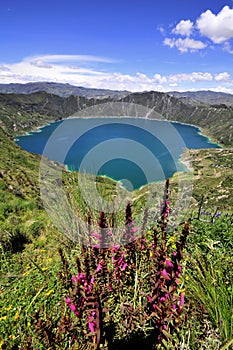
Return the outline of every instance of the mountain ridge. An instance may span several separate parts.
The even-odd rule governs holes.
[[[88,98],[99,98],[97,99],[108,98],[118,99],[134,93],[126,90],[117,90],[94,88],[90,88],[81,86],[77,86],[67,83],[45,82],[30,82],[25,84],[20,83],[0,84],[0,93],[9,94],[13,93],[20,94],[30,94],[36,92],[43,91],[63,97],[68,97],[72,95],[76,96],[80,96]],[[182,100],[186,103],[194,105],[200,105],[205,104],[212,105],[224,104],[227,106],[233,106],[233,94],[222,92],[217,92],[209,90],[199,90],[197,91],[186,91],[182,92],[176,91],[170,91],[165,93],[172,96],[173,96]],[[145,91],[141,93],[145,93],[149,91]]]
[[[132,93],[126,96],[117,99],[109,97],[100,99],[77,96],[62,97],[44,92],[36,92],[32,94],[0,94],[0,126],[11,135],[18,135],[35,129],[52,121],[68,117],[79,111],[84,110],[85,108],[106,103],[122,102],[122,109],[125,103],[129,103],[144,106],[162,116],[163,119],[195,125],[208,131],[208,136],[211,135],[219,143],[226,146],[233,146],[233,122],[233,107],[222,105],[217,106],[195,105],[186,104],[182,100],[162,92],[149,91],[149,92]]]
[[[88,98],[105,98],[107,97],[118,98],[127,94],[131,92],[127,91],[123,91],[106,89],[90,88],[79,86],[75,86],[67,83],[43,82],[29,82],[31,83],[19,84],[21,83],[0,84],[0,93],[5,93],[9,94],[13,93],[20,94],[30,94],[36,92],[42,91],[60,96],[61,97],[68,97],[72,95],[75,96],[80,96]]]

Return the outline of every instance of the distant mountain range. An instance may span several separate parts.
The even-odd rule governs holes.
[[[41,91],[48,92],[46,93],[57,95],[61,97],[78,96],[89,98],[96,98],[100,99],[105,98],[111,98],[117,100],[126,96],[133,92],[127,91],[122,91],[105,89],[101,89],[87,88],[79,86],[75,86],[68,84],[59,83],[51,82],[32,82],[30,83],[20,84],[16,83],[6,84],[0,84],[0,93],[9,94],[15,93],[16,94],[29,94]],[[193,106],[198,105],[220,105],[233,106],[233,95],[225,93],[220,92],[206,91],[190,91],[182,92],[172,91],[167,93],[167,94],[178,98],[186,104],[189,104]]]
[[[233,95],[231,94],[221,92],[207,91],[189,91],[183,92],[171,91],[173,92],[168,92],[168,94],[175,97],[180,99],[186,103],[188,103],[192,105],[199,105],[203,104],[214,105],[220,105],[233,106]]]
[[[109,97],[117,99],[126,95],[131,92],[125,91],[119,91],[103,89],[86,88],[67,84],[51,82],[30,82],[32,83],[20,84],[15,83],[7,84],[0,84],[0,93],[4,93],[9,94],[9,93],[22,94],[29,94],[41,91],[44,91],[48,93],[57,95],[61,97],[68,97],[72,95],[75,96],[80,96],[90,98],[105,98]]]

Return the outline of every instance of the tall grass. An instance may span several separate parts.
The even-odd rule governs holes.
[[[209,247],[208,252],[203,252],[197,247],[192,253],[189,264],[188,275],[189,279],[188,290],[191,298],[195,300],[198,305],[203,308],[204,306],[204,311],[207,312],[212,324],[219,332],[221,336],[222,349],[228,349],[233,342],[233,278],[231,257],[229,257],[229,252],[219,249],[218,244],[221,242],[215,242],[210,239],[207,243]]]

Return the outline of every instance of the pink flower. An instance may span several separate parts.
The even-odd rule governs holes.
[[[147,298],[150,304],[151,302],[152,304],[152,300],[151,296],[147,296]]]
[[[100,234],[98,233],[92,233],[91,236],[96,238],[99,239],[100,239]]]
[[[166,280],[170,280],[170,276],[169,275],[165,269],[164,268],[161,272],[161,276],[163,276]]]
[[[139,228],[138,226],[136,227],[131,229],[131,232],[134,233],[138,232]]]
[[[70,304],[72,305],[69,305],[70,309],[74,312],[76,311],[76,306],[74,304]]]
[[[180,299],[180,306],[181,308],[184,304],[184,299],[185,293],[183,292],[181,292]]]
[[[167,258],[165,262],[167,267],[169,267],[173,268],[174,266],[172,262],[169,260]]]
[[[122,270],[125,270],[127,266],[127,263],[124,263],[123,267],[122,265]]]
[[[77,281],[77,277],[73,276],[72,277],[72,281],[75,285],[76,284],[78,280]]]
[[[166,301],[168,299],[169,295],[170,294],[166,293],[165,296],[161,297],[160,300],[161,301]]]
[[[99,262],[96,269],[96,272],[98,272],[102,270],[102,267],[101,262]]]
[[[71,301],[70,297],[67,297],[66,299],[66,303],[68,306],[71,302]]]
[[[165,297],[161,297],[160,300],[160,301],[164,302],[162,301],[166,301],[166,298]]]
[[[88,325],[91,332],[94,333],[95,332],[94,323],[92,322],[88,322]]]
[[[83,273],[79,273],[77,277],[77,280],[82,282],[83,284],[85,282],[86,278],[86,274]]]

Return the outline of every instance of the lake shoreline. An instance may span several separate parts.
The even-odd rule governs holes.
[[[216,139],[212,135],[208,133],[208,129],[193,124],[165,119],[149,118],[130,116],[112,116],[108,117],[104,116],[98,116],[98,117],[95,118],[103,119],[123,119],[128,118],[143,119],[147,120],[164,121],[171,123],[174,123],[193,127],[199,130],[198,132],[199,134],[207,139],[209,143],[217,145],[220,149],[224,147],[218,143]],[[60,122],[71,119],[96,119],[92,116],[90,117],[82,116],[84,117],[78,116],[73,116],[75,117],[69,116],[71,117],[64,118],[60,120],[54,120],[40,126],[36,126],[35,128],[32,128],[32,130],[28,131],[21,135],[17,135],[13,138],[17,140],[18,137],[30,135],[34,132],[41,132],[41,128],[42,129],[50,125],[55,123]]]

